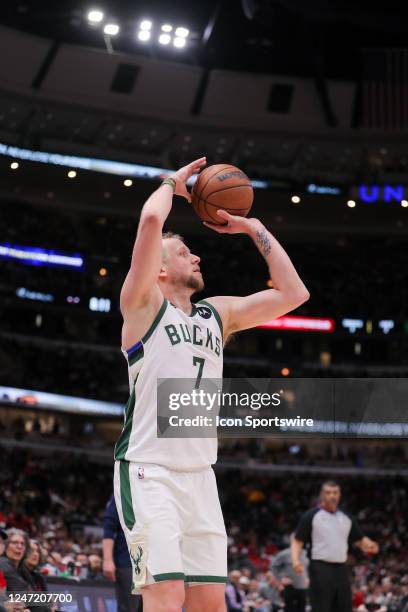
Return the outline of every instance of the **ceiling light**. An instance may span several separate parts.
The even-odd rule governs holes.
[[[158,40],[160,44],[164,45],[168,45],[169,44],[171,40],[171,36],[168,34],[165,33],[160,35]]]
[[[150,39],[151,35],[150,31],[146,30],[140,30],[138,33],[138,39],[141,41],[147,41]]]
[[[89,22],[94,24],[98,24],[102,21],[104,17],[104,13],[102,11],[98,10],[91,10],[90,12],[89,10],[87,17]]]
[[[291,201],[293,204],[297,204],[301,201],[299,196],[295,195],[291,197]]]
[[[406,200],[402,200],[401,202],[401,206],[404,207],[408,207],[408,201]]]
[[[107,35],[111,36],[115,36],[119,33],[120,29],[118,25],[116,24],[111,24],[106,24],[104,28],[104,33]]]
[[[140,24],[140,29],[146,31],[150,31],[152,27],[152,21],[150,20],[142,20]]]
[[[125,179],[123,184],[127,187],[131,187],[133,185],[133,181],[130,179]]]
[[[177,37],[173,39],[173,45],[177,48],[181,48],[185,47],[186,41],[186,39],[185,38]]]
[[[356,202],[354,200],[350,200],[347,202],[347,206],[351,208],[354,208],[356,206]]]
[[[161,27],[161,31],[168,33],[172,31],[173,27],[172,25],[168,24],[163,24]]]
[[[77,176],[77,172],[74,170],[70,170],[68,173],[68,177],[71,178],[71,179],[76,177]]]
[[[10,164],[10,168],[13,170],[15,170],[19,168],[19,163],[17,162],[13,162]]]
[[[178,27],[175,31],[175,36],[178,37],[183,38],[187,38],[189,34],[189,30],[186,28],[182,27]]]

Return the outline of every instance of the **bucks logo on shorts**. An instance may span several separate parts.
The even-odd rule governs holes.
[[[139,575],[141,572],[140,563],[142,559],[143,555],[143,549],[139,544],[137,547],[137,552],[136,557],[131,549],[130,554],[131,558],[133,562],[134,570],[135,574]]]

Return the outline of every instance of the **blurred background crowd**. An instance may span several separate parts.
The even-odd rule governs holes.
[[[44,590],[47,578],[63,578],[75,581],[108,581],[112,574],[104,570],[103,540],[106,535],[106,508],[111,495],[111,467],[92,462],[84,455],[76,459],[66,458],[62,464],[54,454],[42,456],[22,449],[9,451],[1,448],[1,466],[0,526],[9,536],[4,543],[6,555],[23,565],[27,583],[37,590]],[[302,513],[317,504],[318,490],[324,477],[321,473],[309,474],[306,480],[303,475],[289,472],[265,473],[246,467],[232,470],[220,461],[217,477],[228,536],[230,583],[237,586],[241,599],[239,611],[254,609],[266,612],[282,610],[285,579],[275,562],[280,551],[287,549],[293,532]],[[352,549],[349,560],[352,576],[354,609],[360,612],[365,609],[392,612],[403,612],[408,602],[408,533],[406,519],[408,509],[407,476],[360,475],[336,477],[342,487],[343,507],[355,515],[365,534],[376,539],[380,546],[380,554],[366,558],[358,549]],[[23,545],[16,550],[12,540],[21,538]]]

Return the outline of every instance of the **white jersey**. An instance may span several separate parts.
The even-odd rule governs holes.
[[[172,378],[196,379],[198,374],[197,357],[199,363],[205,360],[201,374],[202,378],[222,379],[223,362],[223,341],[222,322],[218,313],[212,305],[203,300],[192,306],[192,314],[188,315],[165,299],[155,319],[143,339],[126,351],[123,351],[128,363],[130,395],[125,411],[124,427],[115,447],[115,459],[134,462],[142,464],[149,463],[161,465],[174,470],[188,471],[204,469],[215,463],[217,458],[217,438],[157,438],[157,379]]]

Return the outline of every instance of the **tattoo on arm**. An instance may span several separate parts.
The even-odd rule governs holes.
[[[271,244],[267,234],[266,230],[261,230],[263,231],[257,231],[256,234],[256,243],[259,248],[261,252],[265,257],[269,255],[271,250]]]

